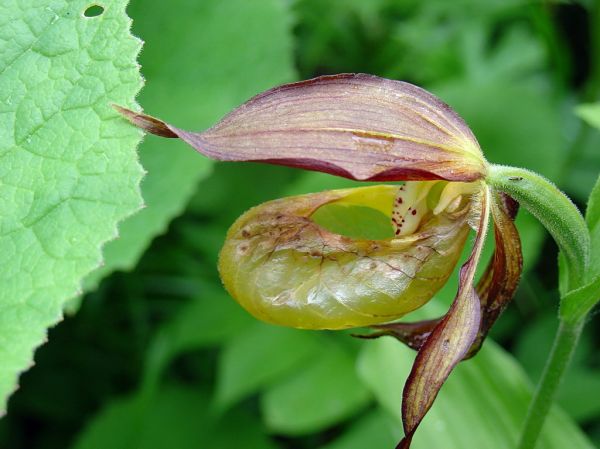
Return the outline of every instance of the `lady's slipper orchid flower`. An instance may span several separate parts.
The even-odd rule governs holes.
[[[520,241],[513,221],[518,206],[515,201],[485,183],[488,165],[475,138],[466,124],[450,107],[431,94],[411,84],[362,74],[341,74],[284,85],[259,94],[202,133],[187,132],[149,116],[121,108],[117,109],[131,121],[148,132],[166,137],[181,138],[203,154],[216,160],[265,162],[315,170],[362,181],[405,181],[404,185],[383,185],[310,194],[272,201],[256,207],[242,215],[230,229],[220,257],[219,270],[226,289],[250,313],[266,322],[306,329],[336,329],[373,325],[378,331],[368,336],[392,335],[419,351],[404,390],[402,408],[405,437],[397,447],[408,448],[414,433],[456,363],[476,353],[486,333],[515,292],[522,268]],[[337,234],[319,225],[315,218],[323,206],[367,206],[388,216],[393,232],[390,238],[375,240]],[[413,323],[388,323],[425,304],[441,287],[452,273],[471,228],[476,232],[472,253],[460,270],[458,293],[447,314],[439,319]],[[476,286],[474,280],[490,218],[494,221],[495,250],[492,260]]]

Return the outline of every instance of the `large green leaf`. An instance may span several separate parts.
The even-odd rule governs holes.
[[[367,414],[351,424],[346,432],[332,442],[322,447],[321,449],[363,449],[367,448],[382,449],[391,449],[398,441],[401,435],[396,423],[379,407],[376,411]]]
[[[597,103],[588,103],[579,105],[575,110],[576,114],[590,125],[600,130],[600,102]]]
[[[600,151],[597,150],[600,146],[600,102],[594,103],[583,103],[574,108],[575,115],[581,119],[584,123],[576,123],[574,127],[578,132],[572,144],[569,167],[568,178],[568,193],[581,202],[586,200],[595,183],[597,183],[600,167]]]
[[[291,56],[291,20],[285,3],[275,0],[261,0],[250,2],[242,0],[206,0],[199,2],[184,0],[133,0],[129,11],[134,20],[133,32],[141,36],[146,42],[140,60],[147,83],[138,100],[146,111],[166,118],[184,128],[200,130],[209,127],[230,110],[260,91],[291,80],[295,77]],[[171,219],[181,213],[196,188],[198,181],[210,173],[212,162],[192,150],[182,142],[165,140],[154,136],[147,136],[140,148],[142,163],[148,173],[141,187],[147,208],[124,222],[120,229],[121,238],[106,246],[106,265],[89,279],[88,285],[93,286],[102,277],[114,270],[130,270],[154,237],[165,231]]]
[[[595,229],[600,223],[600,176],[599,176],[591,193],[588,202],[586,213],[586,221],[590,230]]]
[[[558,397],[558,401],[561,407],[574,419],[582,423],[597,423],[600,415],[600,395],[589,393],[600,391],[600,370],[576,366],[572,366],[564,379],[562,387]]]
[[[451,375],[416,434],[412,444],[415,449],[441,447],[445,449],[473,448],[482,449],[513,449],[516,445],[521,426],[524,421],[531,395],[530,385],[521,369],[510,356],[489,340],[476,357],[459,365]],[[401,428],[400,406],[403,386],[411,367],[415,353],[389,337],[367,343],[359,360],[359,372],[365,384],[369,386],[383,408],[396,418],[397,426]],[[537,449],[560,449],[566,447],[573,449],[592,449],[592,445],[583,434],[564,413],[557,409],[553,409],[544,428]]]
[[[592,359],[594,351],[593,344],[593,332],[590,326],[584,330],[573,358],[558,392],[557,402],[572,418],[580,422],[590,421],[600,413],[600,395],[590,394],[590,391],[600,391],[600,371],[586,366],[586,362]],[[539,316],[535,321],[529,323],[520,334],[513,350],[514,355],[534,383],[539,381],[552,345],[559,323],[554,312]]]
[[[268,389],[261,398],[261,406],[265,421],[269,429],[275,432],[290,435],[306,434],[324,429],[355,414],[366,406],[371,398],[369,392],[361,383],[356,374],[354,357],[342,347],[335,344],[322,346],[321,354],[313,359],[297,372]]]
[[[599,176],[589,198],[586,213],[586,221],[590,231],[591,243],[591,250],[590,271],[593,276],[590,276],[590,280],[594,276],[600,275],[600,176]]]
[[[120,399],[108,404],[90,423],[79,436],[73,447],[79,449],[195,449],[203,448],[220,449],[271,449],[276,447],[265,435],[258,420],[248,413],[238,411],[227,415],[221,419],[211,412],[208,406],[209,398],[207,394],[197,389],[171,386],[162,388],[152,399],[152,405],[147,407],[136,396]]]
[[[152,391],[158,387],[163,373],[173,359],[185,352],[216,345],[236,335],[251,324],[253,319],[234,302],[220,286],[203,283],[198,283],[198,296],[185,303],[174,317],[162,325],[157,332],[148,348],[142,386],[143,391]]]
[[[89,5],[88,1],[42,0],[8,0],[0,5],[0,105],[2,119],[0,123],[0,209],[3,215],[0,230],[0,374],[0,409],[4,409],[7,396],[15,389],[18,374],[32,365],[32,350],[46,340],[46,329],[60,320],[65,301],[80,293],[82,278],[101,263],[101,245],[117,236],[117,223],[141,207],[142,201],[138,190],[143,171],[137,161],[136,146],[141,136],[112,110],[110,103],[133,105],[133,100],[142,83],[135,60],[141,43],[129,34],[130,21],[125,13],[126,0],[106,0],[100,15],[88,18],[84,13]]]
[[[225,345],[219,359],[218,378],[216,390],[216,402],[221,407],[226,407],[269,384],[275,381],[308,363],[318,354],[321,347],[319,336],[314,333],[293,329],[279,327],[257,322],[252,326],[240,333]]]

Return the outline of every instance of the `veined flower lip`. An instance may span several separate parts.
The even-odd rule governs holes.
[[[261,320],[285,326],[308,329],[342,329],[388,322],[411,312],[430,300],[445,283],[455,267],[469,233],[469,204],[466,199],[455,210],[438,214],[427,212],[422,196],[417,197],[420,213],[412,214],[408,200],[401,204],[396,202],[399,195],[408,198],[407,186],[376,185],[300,195],[266,202],[247,211],[230,228],[219,258],[219,270],[224,286],[242,307]],[[389,220],[389,235],[378,239],[358,235],[348,236],[322,226],[314,216],[330,206],[343,208],[356,206],[376,210]],[[409,207],[405,212],[407,233],[401,235],[393,224],[393,214],[400,212],[398,206]],[[412,186],[434,183],[416,182]]]

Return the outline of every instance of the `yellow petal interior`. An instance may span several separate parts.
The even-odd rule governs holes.
[[[272,323],[300,328],[335,329],[369,325],[393,320],[423,305],[439,290],[453,270],[469,232],[468,218],[469,212],[468,189],[459,189],[459,194],[436,182],[426,183],[406,183],[402,191],[403,199],[414,201],[411,206],[396,210],[394,203],[399,193],[399,186],[385,185],[325,192],[282,199],[266,203],[252,209],[238,219],[231,228],[220,256],[219,269],[225,287],[240,304],[256,317]],[[329,231],[311,219],[317,210],[328,205],[369,207],[392,218],[394,212],[409,219],[414,232],[381,240],[352,238]],[[436,215],[433,210],[443,200],[446,207]],[[408,213],[408,207],[419,207],[424,212]],[[461,207],[454,207],[458,197]]]

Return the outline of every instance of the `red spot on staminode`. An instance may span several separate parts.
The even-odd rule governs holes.
[[[416,215],[417,212],[416,209],[414,210],[412,210],[412,215]]]

